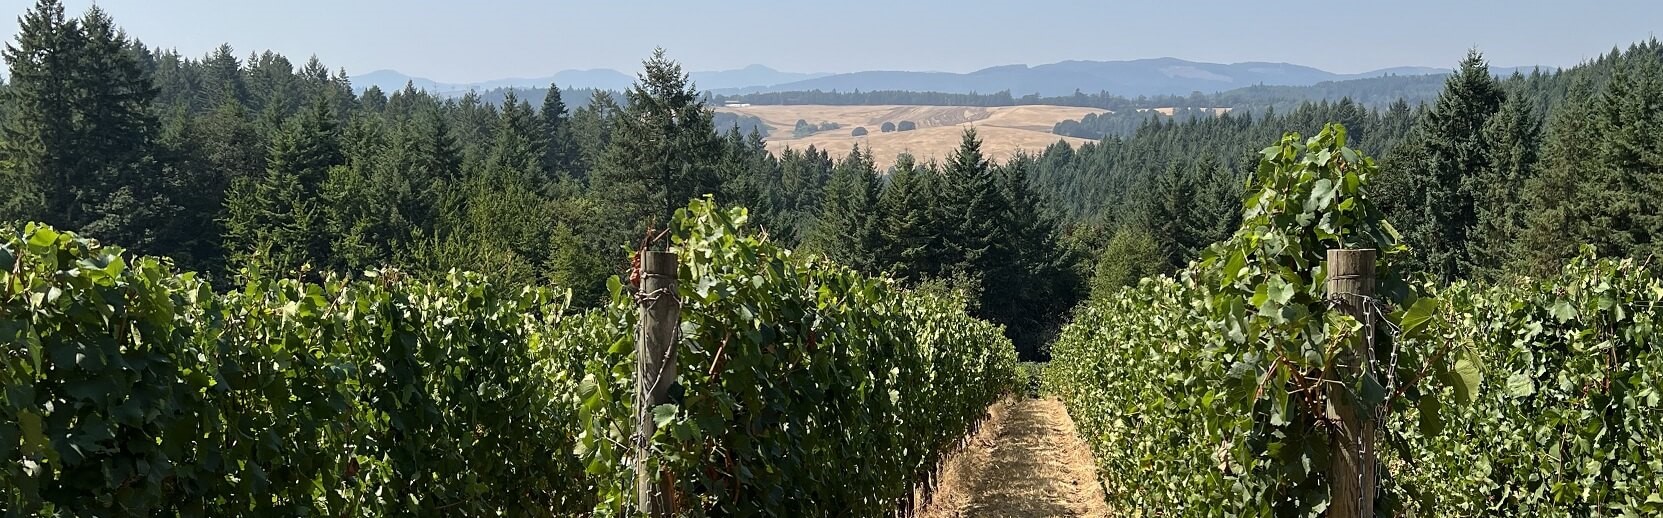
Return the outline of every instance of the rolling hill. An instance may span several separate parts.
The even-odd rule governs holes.
[[[1224,64],[1189,61],[1169,57],[1121,61],[1069,61],[1033,66],[1017,64],[992,67],[968,73],[917,71],[865,71],[833,74],[785,72],[759,64],[733,70],[689,72],[690,77],[700,89],[718,94],[820,90],[824,91],[889,90],[959,93],[1009,91],[1019,95],[1036,93],[1045,96],[1070,95],[1077,90],[1087,93],[1106,91],[1123,96],[1187,95],[1193,92],[1211,93],[1258,85],[1275,86],[1307,86],[1324,82],[1395,75],[1402,76],[1445,74],[1447,69],[1424,67],[1395,67],[1357,74],[1339,74],[1297,64],[1260,62]],[[635,76],[610,69],[567,70],[545,77],[496,79],[472,83],[446,83],[389,70],[380,70],[352,77],[354,85],[361,89],[374,85],[386,91],[401,88],[408,82],[432,92],[456,95],[469,90],[545,87],[552,82],[564,87],[621,90],[629,87]],[[1497,68],[1499,74],[1513,69]]]
[[[901,152],[911,153],[921,161],[944,158],[958,146],[964,129],[973,126],[984,141],[983,152],[991,158],[1003,161],[1019,150],[1038,152],[1060,140],[1079,146],[1090,140],[1054,135],[1051,130],[1057,122],[1102,111],[1090,108],[1032,105],[996,107],[912,106],[849,106],[794,105],[790,106],[718,106],[717,111],[757,117],[771,129],[766,147],[777,153],[787,148],[802,150],[811,145],[836,157],[846,155],[857,143],[864,149],[870,149],[878,166],[887,169]],[[793,135],[793,127],[799,119],[815,124],[830,122],[838,124],[839,128],[799,137]],[[902,132],[881,132],[883,122],[898,123],[912,120],[918,129]],[[866,128],[867,136],[852,136],[856,127]]]

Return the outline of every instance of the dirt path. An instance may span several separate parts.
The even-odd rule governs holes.
[[[941,484],[932,504],[920,516],[927,518],[976,517],[1107,517],[1109,513],[1095,474],[1094,462],[1088,447],[1076,436],[1074,425],[1060,402],[1053,399],[1029,399],[1023,398],[999,403],[991,411],[991,417],[965,449],[949,460],[941,476]]]

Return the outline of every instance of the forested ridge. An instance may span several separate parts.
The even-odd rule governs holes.
[[[1194,92],[1189,95],[1126,96],[1107,91],[1091,93],[1076,91],[1073,95],[1045,96],[1037,94],[1017,95],[1008,90],[989,93],[962,93],[883,90],[859,91],[793,91],[714,95],[713,101],[770,105],[824,104],[829,105],[914,105],[977,106],[1052,105],[1099,108],[1119,112],[1156,108],[1195,108],[1238,107],[1243,110],[1288,109],[1303,103],[1350,98],[1371,107],[1383,107],[1400,99],[1415,103],[1431,99],[1437,95],[1445,78],[1440,74],[1427,75],[1385,75],[1381,77],[1322,82],[1308,86],[1255,85],[1214,93]]]

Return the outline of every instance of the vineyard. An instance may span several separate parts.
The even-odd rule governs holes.
[[[350,277],[279,279],[249,270],[242,288],[223,293],[160,258],[140,257],[35,223],[7,231],[0,248],[0,338],[5,340],[0,448],[0,511],[8,515],[351,516],[631,516],[646,509],[683,516],[877,516],[909,513],[946,458],[1006,394],[1036,392],[1061,400],[1070,419],[1042,419],[1057,402],[1023,403],[966,466],[1024,466],[1014,451],[1056,458],[1057,421],[1070,421],[1091,451],[1109,509],[1132,516],[1652,516],[1663,512],[1663,356],[1655,352],[1663,306],[1663,278],[1642,261],[1598,259],[1589,250],[1552,278],[1442,285],[1404,267],[1409,250],[1366,193],[1379,167],[1346,144],[1345,128],[1331,124],[1309,140],[1292,133],[1264,151],[1237,231],[1176,275],[1150,278],[1081,306],[1053,344],[1049,365],[1019,364],[1002,328],[969,316],[960,295],[917,289],[790,251],[747,230],[747,212],[697,200],[678,213],[666,246],[677,255],[671,285],[649,266],[610,282],[610,304],[576,311],[556,288],[508,286],[469,272],[422,280],[388,268]],[[984,493],[1047,493],[1051,480],[987,481],[957,484]],[[661,306],[673,314],[667,358],[641,357]],[[1011,497],[1008,508],[1043,509]]]
[[[571,310],[556,290],[502,285],[480,275],[456,273],[442,279],[414,279],[390,269],[316,281],[268,279],[254,271],[239,290],[218,294],[192,273],[175,273],[167,263],[34,224],[7,231],[0,252],[0,339],[4,339],[0,448],[1,512],[7,515],[352,516],[623,515],[632,513],[637,482],[633,457],[636,297],[633,287],[614,280],[611,305],[588,313]],[[682,211],[670,247],[682,257],[674,297],[681,307],[677,359],[682,368],[670,391],[671,402],[647,410],[657,427],[644,462],[667,488],[676,513],[687,515],[882,515],[908,505],[918,482],[1015,382],[1015,351],[996,326],[971,318],[953,296],[915,292],[790,252],[746,232],[743,210],[724,211],[703,200]]]
[[[1663,305],[1663,279],[1642,263],[1583,258],[1570,263],[1558,277],[1492,286],[1437,286],[1399,269],[1404,247],[1365,194],[1376,165],[1346,146],[1343,127],[1331,126],[1307,141],[1292,134],[1265,151],[1238,232],[1174,277],[1155,277],[1081,308],[1056,342],[1044,389],[1062,399],[1094,451],[1110,504],[1137,516],[1314,516],[1353,504],[1386,516],[1648,516],[1663,513],[1663,356],[1655,351]],[[1361,301],[1361,319],[1342,311],[1345,301],[1324,294],[1333,266],[1324,256],[1332,249],[1375,249],[1378,294]],[[1341,458],[1359,454],[1357,435],[1374,435],[1379,497],[1370,503],[1339,500]],[[1365,433],[1346,430],[1353,420],[1364,423]]]

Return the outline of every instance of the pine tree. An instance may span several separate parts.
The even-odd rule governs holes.
[[[878,270],[874,255],[878,238],[872,217],[877,204],[880,186],[870,151],[863,153],[857,144],[847,157],[834,168],[820,205],[820,212],[810,233],[804,244],[804,248],[816,251],[837,262],[871,274]]]
[[[720,164],[718,175],[722,190],[717,198],[723,203],[747,207],[754,223],[763,229],[776,229],[773,215],[765,212],[769,202],[768,195],[774,189],[779,176],[779,162],[767,150],[761,134],[754,127],[749,135],[740,134],[736,128],[729,131],[724,138],[724,154]]]
[[[1410,166],[1408,185],[1421,214],[1414,226],[1404,229],[1408,242],[1425,261],[1428,271],[1446,280],[1464,278],[1473,267],[1473,260],[1467,253],[1467,243],[1477,223],[1474,193],[1482,188],[1478,185],[1479,173],[1487,167],[1491,154],[1490,145],[1483,137],[1483,131],[1490,118],[1500,109],[1505,97],[1480,54],[1473,50],[1462,63],[1460,69],[1447,80],[1444,91],[1418,127],[1419,143],[1424,153],[1421,160]]]
[[[825,186],[829,182],[833,163],[826,153],[811,145],[803,151],[788,149],[781,152],[779,160],[779,172],[777,180],[770,181],[765,191],[761,211],[764,221],[771,222],[770,236],[787,246],[794,247],[806,239],[818,214]]]
[[[21,17],[16,43],[6,43],[3,57],[10,67],[6,104],[12,114],[5,119],[4,136],[0,141],[1,188],[8,193],[0,206],[0,217],[13,220],[20,219],[40,220],[63,228],[78,228],[89,220],[82,192],[93,180],[73,165],[78,159],[78,135],[74,124],[76,80],[80,40],[78,22],[65,19],[62,5],[56,0],[40,0]]]
[[[305,96],[300,79],[295,73],[293,64],[284,56],[270,51],[266,51],[256,56],[252,55],[246,60],[247,66],[244,83],[249,100],[251,110],[258,112],[272,111],[283,117],[288,117],[297,112],[302,105]]]
[[[1486,166],[1477,173],[1474,183],[1474,200],[1476,224],[1469,237],[1467,254],[1474,266],[1474,272],[1493,278],[1509,265],[1509,257],[1523,227],[1524,208],[1520,204],[1520,193],[1524,185],[1534,176],[1540,144],[1540,124],[1532,112],[1531,103],[1522,96],[1509,97],[1498,113],[1485,125],[1483,137],[1490,145]]]
[[[535,192],[551,187],[554,178],[545,176],[544,169],[545,152],[543,127],[532,107],[510,91],[503,102],[486,168],[498,181],[515,182]]]
[[[615,132],[605,155],[594,173],[594,184],[617,226],[612,238],[621,245],[648,228],[667,228],[676,210],[694,198],[719,191],[716,166],[721,156],[721,145],[713,125],[713,115],[679,65],[666,57],[662,48],[644,63],[644,70],[626,94],[628,103],[616,119]]]
[[[931,200],[935,191],[929,173],[919,170],[911,154],[900,154],[880,195],[878,204],[880,245],[878,255],[880,267],[887,269],[897,277],[915,283],[938,275],[941,269],[939,261],[940,236],[931,233],[933,224]]]
[[[578,152],[568,117],[567,109],[562,99],[560,89],[552,83],[548,88],[539,114],[543,129],[543,144],[545,148],[543,167],[546,177],[553,179],[570,178],[582,181],[586,172],[575,168]]]
[[[303,113],[290,120],[271,143],[264,175],[235,182],[227,201],[226,244],[235,264],[240,267],[256,267],[275,274],[286,274],[307,265],[319,268],[326,266],[330,249],[324,208],[320,206],[322,186],[332,168],[344,164],[345,160],[340,148],[340,132],[330,106],[320,99]]]
[[[489,155],[499,114],[494,105],[484,103],[476,92],[470,90],[458,100],[454,109],[447,110],[452,119],[450,125],[455,130],[458,141],[462,146],[464,170],[471,172],[482,170]]]
[[[1197,215],[1193,209],[1197,201],[1196,191],[1190,173],[1192,165],[1181,160],[1169,164],[1155,181],[1143,219],[1137,224],[1148,228],[1157,241],[1164,266],[1161,270],[1163,273],[1176,271],[1185,267],[1203,245],[1196,231]]]
[[[222,44],[202,61],[197,79],[198,93],[193,105],[201,109],[216,107],[229,100],[248,106],[249,98],[242,72],[242,65],[236,57],[232,48],[227,44]]]
[[[974,129],[966,129],[961,135],[961,144],[947,159],[941,180],[941,200],[937,204],[939,212],[935,222],[940,230],[943,242],[942,259],[942,274],[949,275],[976,272],[975,263],[988,252],[988,240],[984,238],[990,234],[992,223],[986,220],[990,213],[987,194],[994,191],[995,187],[990,171],[990,165],[980,150],[981,140],[975,137]],[[982,206],[971,209],[980,201]]]
[[[1550,120],[1547,133],[1551,136],[1543,143],[1538,174],[1527,180],[1521,193],[1521,205],[1529,209],[1522,215],[1523,227],[1517,238],[1518,268],[1527,273],[1540,276],[1555,274],[1575,254],[1577,247],[1600,238],[1585,224],[1592,219],[1598,202],[1593,199],[1594,192],[1605,190],[1603,186],[1592,186],[1585,181],[1590,136],[1594,135],[1593,105],[1599,93],[1589,81],[1581,80],[1571,87],[1571,101],[1558,108]]]
[[[379,114],[384,112],[387,106],[389,99],[381,89],[375,85],[371,85],[360,95],[360,103],[367,112]]]
[[[91,202],[89,219],[80,230],[113,242],[118,242],[139,253],[169,254],[179,247],[178,237],[198,229],[174,229],[177,208],[165,195],[155,140],[159,123],[151,110],[156,91],[131,50],[127,38],[116,28],[107,14],[95,5],[81,19],[82,36],[76,78],[78,98],[74,102],[78,125],[77,159],[72,166],[92,181],[81,194],[84,202]]]
[[[1593,103],[1590,111],[1588,132],[1583,136],[1561,135],[1573,149],[1580,143],[1576,196],[1587,203],[1578,208],[1577,221],[1583,228],[1576,231],[1603,256],[1640,257],[1663,255],[1663,185],[1663,109],[1663,63],[1652,60],[1618,65]]]
[[[1189,248],[1189,256],[1196,259],[1210,244],[1228,239],[1239,227],[1243,210],[1242,199],[1244,180],[1224,164],[1213,162],[1211,158],[1205,158],[1196,171],[1196,201],[1191,211],[1191,230],[1194,239]]]
[[[611,143],[615,119],[620,109],[610,93],[604,90],[596,90],[592,95],[588,104],[575,111],[571,118],[570,125],[575,149],[573,168],[588,173],[593,171],[602,160]]]
[[[998,236],[1009,259],[1003,275],[987,277],[983,285],[986,291],[982,311],[1005,324],[1024,358],[1038,358],[1039,348],[1061,324],[1060,317],[1080,299],[1084,287],[1073,269],[1075,258],[1063,243],[1057,218],[1041,195],[1033,190],[1029,182],[1030,170],[1035,167],[1035,159],[1031,155],[1019,154],[997,168],[1000,190],[1007,207]]]
[[[388,161],[398,159],[383,119],[372,117],[355,117],[342,128],[340,143],[343,163],[329,168],[318,193],[322,202],[319,207],[330,238],[327,264],[336,271],[359,271],[385,265],[410,234],[408,214],[401,212],[398,201],[412,196],[411,171],[389,170]],[[317,99],[314,105],[327,106],[327,100]]]
[[[450,230],[437,233],[444,244],[444,266],[489,273],[524,284],[533,284],[545,277],[543,263],[550,258],[550,233],[556,226],[550,215],[550,198],[544,194],[553,190],[556,184],[544,178],[543,163],[542,127],[530,105],[509,92],[504,101],[500,116],[496,117],[486,161],[479,173],[468,176],[461,186],[460,201],[452,211]]]
[[[960,146],[950,158],[945,169],[945,197],[940,211],[945,228],[943,274],[980,287],[990,278],[1007,276],[1011,267],[1011,251],[1002,234],[1010,208],[1003,194],[990,164],[981,151],[981,141],[974,129],[965,129]],[[982,298],[985,294],[978,290],[973,292],[974,298]]]

